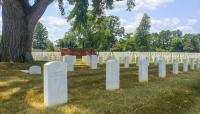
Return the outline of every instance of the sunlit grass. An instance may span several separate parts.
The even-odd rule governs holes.
[[[12,63],[0,63],[0,114],[13,114],[17,113],[40,114],[97,114],[135,114],[198,114],[200,111],[200,70],[196,70],[185,73],[179,72],[181,73],[177,75],[173,75],[171,71],[172,69],[171,65],[167,65],[167,79],[162,79],[158,78],[158,68],[152,64],[149,67],[149,83],[138,83],[138,69],[134,64],[130,65],[131,67],[126,69],[121,64],[120,75],[120,89],[115,91],[105,91],[105,65],[99,65],[98,70],[93,70],[87,69],[88,67],[79,69],[76,65],[74,72],[68,72],[68,83],[69,89],[68,93],[69,97],[68,103],[59,106],[48,108],[43,104],[43,79],[42,75],[29,75],[18,71],[24,69],[29,69],[30,64]],[[45,62],[36,62],[31,65],[40,65],[42,66]],[[180,66],[180,70],[182,70],[182,66]],[[82,64],[80,61],[77,63]]]

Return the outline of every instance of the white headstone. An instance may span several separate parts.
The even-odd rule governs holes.
[[[178,59],[174,59],[173,62],[173,74],[178,74],[179,70],[179,65],[178,67],[179,62]]]
[[[158,57],[155,57],[154,60],[154,65],[158,65],[159,60]]]
[[[146,58],[141,58],[141,60],[140,58],[138,62],[139,70],[138,68],[139,72],[139,82],[148,82],[148,64],[149,66],[148,62]]]
[[[91,55],[91,60],[90,61],[91,65],[91,69],[97,69],[97,56],[95,55]]]
[[[192,58],[190,64],[190,69],[193,70],[195,69],[195,60],[196,59]]]
[[[103,63],[103,57],[101,56],[99,56],[99,64],[102,65]]]
[[[123,57],[122,57],[118,55],[117,58],[119,64],[123,64]]]
[[[108,90],[112,90],[119,89],[120,83],[120,67],[118,61],[111,59],[112,60],[108,60],[106,64],[106,89]]]
[[[133,58],[132,56],[129,56],[129,62],[131,65]]]
[[[53,106],[62,104],[67,102],[68,95],[67,92],[67,66],[63,63],[58,61],[54,61],[52,62],[51,62],[44,64],[44,104],[48,106]]]
[[[29,68],[29,74],[41,74],[41,67],[39,66],[33,66]]]
[[[124,57],[120,57],[120,64],[123,64],[124,62]]]
[[[124,62],[125,68],[129,68],[129,64],[130,60],[129,61],[129,56],[126,56],[125,59],[125,64]]]
[[[75,65],[74,61],[75,61],[73,56],[69,55],[65,55],[67,56],[63,56],[63,62],[66,64],[68,72],[69,71],[74,71],[74,63]]]
[[[183,72],[188,72],[188,68],[189,60],[187,59],[183,59]]]
[[[142,58],[138,56],[136,58],[136,66],[140,65],[139,64],[139,60]]]
[[[72,56],[73,60],[73,65],[77,64],[76,63],[76,56]]]
[[[197,69],[200,69],[200,59],[197,59]]]
[[[86,64],[88,65],[92,64],[90,63],[91,57],[92,56],[87,55],[86,58]]]
[[[48,61],[48,56],[44,56],[43,59],[44,61]]]
[[[86,56],[82,56],[82,62],[86,62]]]
[[[146,61],[148,65],[150,62],[150,58],[148,57],[146,57]]]
[[[166,60],[163,58],[159,60],[159,77],[161,78],[165,78],[166,76]]]

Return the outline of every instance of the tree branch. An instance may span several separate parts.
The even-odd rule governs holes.
[[[34,26],[44,13],[47,8],[49,4],[50,4],[55,0],[39,0],[31,7],[30,12],[27,17],[28,21],[29,21],[29,25],[30,27]]]

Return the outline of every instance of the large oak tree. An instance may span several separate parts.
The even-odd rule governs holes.
[[[32,47],[32,38],[35,26],[47,8],[53,1],[57,1],[58,3],[59,9],[61,10],[61,14],[64,15],[63,0],[35,0],[34,4],[32,6],[29,2],[34,0],[0,0],[2,7],[2,18],[3,22],[2,33],[2,43],[0,49],[0,61],[4,61],[25,62],[29,62],[33,61],[31,53]],[[70,13],[67,18],[69,20],[73,19],[76,23],[77,24],[74,24],[75,29],[77,27],[83,26],[87,24],[87,18],[86,14],[88,10],[89,2],[90,1],[92,1],[93,13],[97,15],[101,15],[102,14],[104,9],[106,8],[111,9],[113,8],[113,2],[118,1],[123,1],[121,0],[65,0],[69,4],[74,5],[74,7]],[[130,9],[135,6],[134,5],[134,0],[126,0],[127,2],[128,9]]]

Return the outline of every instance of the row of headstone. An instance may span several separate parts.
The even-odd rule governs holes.
[[[44,67],[44,103],[48,106],[52,106],[62,104],[67,102],[68,96],[67,76],[68,66],[65,62],[53,61],[55,62],[50,62],[45,64]],[[106,64],[106,90],[115,90],[120,88],[120,66],[119,61],[113,58],[109,60],[108,60]],[[139,57],[138,59],[137,57],[138,74],[138,78],[139,82],[148,82],[148,74],[149,58],[147,57]],[[166,62],[165,58],[161,58],[158,60],[159,68],[159,72],[158,74],[160,78],[165,78],[166,76]],[[174,59],[173,62],[173,72],[174,74],[178,74],[179,69],[179,63],[178,59]],[[93,63],[90,65],[94,68],[96,68],[96,66],[97,56],[91,56],[90,62]],[[184,71],[188,71],[188,59],[184,59],[184,65],[183,63]],[[129,57],[126,57],[125,61],[126,65],[124,66],[128,67],[128,65]],[[67,56],[63,58],[65,59],[64,60],[68,61],[67,57],[71,58],[69,60],[73,61],[71,57]],[[199,59],[198,62],[193,63],[194,60],[191,60],[191,65],[195,64],[199,64]]]
[[[151,58],[160,57],[158,58],[162,57],[165,57],[166,61],[166,63],[172,63],[171,58],[179,58],[181,61],[182,62],[185,57],[190,58],[199,58],[200,56],[200,54],[198,53],[180,53],[172,52],[174,53],[166,52],[112,52],[115,57],[116,55],[116,59],[118,55],[119,56],[124,59],[126,55],[127,56],[131,57],[130,58],[130,60],[131,62],[134,57],[136,59],[137,56],[147,56]],[[59,52],[32,52],[32,53],[34,60],[47,61],[58,61],[62,60],[61,53]],[[106,59],[110,54],[110,52],[98,52],[98,55],[103,57],[103,61],[108,60]]]
[[[155,65],[157,65],[159,60],[159,58],[165,58],[166,62],[166,64],[171,64],[173,63],[173,59],[176,58],[180,59],[179,60],[179,62],[183,63],[184,58],[196,58],[198,57],[189,56],[185,56],[188,54],[180,55],[180,53],[172,53],[174,54],[168,53],[162,53],[164,54],[157,56],[159,55],[154,54],[156,55],[151,55],[151,53],[149,54],[144,55],[146,54],[142,55],[144,56],[140,56],[136,55],[138,56],[132,54],[133,55],[129,54],[124,54],[120,55],[120,53],[116,54],[112,54],[119,62],[120,64],[124,64],[127,56],[129,57],[129,61],[130,61],[129,63],[135,62],[133,61],[134,55],[135,57],[135,61],[137,64],[137,58],[140,57],[148,57],[150,63],[150,60],[154,62]],[[102,56],[102,54],[99,55],[103,58],[104,61],[106,59],[104,58],[109,58],[110,55],[108,53],[106,56]]]
[[[59,52],[32,52],[33,59],[37,61],[60,61],[61,59],[61,53]]]

